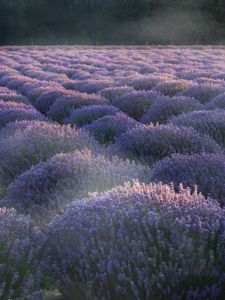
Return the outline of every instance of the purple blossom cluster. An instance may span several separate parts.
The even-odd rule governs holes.
[[[169,122],[176,126],[183,126],[192,127],[204,135],[208,135],[213,138],[216,142],[224,147],[225,147],[225,110],[221,109],[218,109],[214,110],[203,110],[190,112],[186,114],[182,114],[169,120]]]
[[[137,120],[139,120],[143,115],[149,108],[157,98],[159,96],[156,92],[148,91],[143,92],[138,91],[134,91],[136,92],[127,93],[123,95],[120,97],[115,98],[112,102],[113,105],[117,107],[123,112],[127,114],[129,116]]]
[[[221,148],[212,138],[205,136],[201,136],[198,132],[191,128],[183,127],[178,127],[170,125],[155,125],[157,126],[150,125],[146,126],[142,125],[130,130],[116,139],[114,144],[110,147],[112,152],[122,156],[122,157],[140,161],[144,163],[152,164],[157,161],[175,153],[187,154],[204,153],[223,153]]]
[[[12,136],[16,136],[16,135],[21,133],[22,131],[28,127],[34,127],[38,124],[42,124],[45,125],[46,123],[46,121],[34,121],[25,120],[21,121],[16,121],[8,123],[7,125],[0,129],[0,139],[4,139]]]
[[[185,80],[170,80],[163,82],[156,85],[153,89],[153,91],[155,91],[167,96],[173,97],[180,93],[184,90],[191,86],[193,84],[191,81]]]
[[[0,99],[0,128],[4,127],[6,125],[11,122],[15,121],[28,120],[45,120],[45,117],[34,108],[30,105],[28,105],[23,103],[19,103],[11,101],[7,102],[2,100],[2,102]]]
[[[206,154],[184,155],[178,154],[171,157],[168,157],[163,160],[159,161],[154,167],[152,172],[152,176],[151,180],[157,182],[170,183],[172,182],[177,189],[181,183],[186,187],[194,188],[197,186],[198,190],[203,194],[217,200],[224,206],[225,204],[225,158],[224,154]]]
[[[134,89],[131,87],[124,86],[120,86],[118,87],[108,87],[104,89],[99,92],[101,96],[105,98],[110,100],[111,101],[118,97],[120,97],[124,95],[125,94],[129,93],[134,92]]]
[[[150,170],[144,166],[135,164],[128,161],[124,161],[114,157],[110,160],[101,155],[94,155],[88,150],[81,151],[77,151],[66,154],[58,154],[49,159],[47,162],[41,162],[20,175],[14,181],[7,189],[5,199],[0,204],[6,206],[15,208],[22,212],[28,213],[33,215],[39,213],[38,207],[45,210],[51,206],[51,211],[60,211],[66,204],[70,203],[70,199],[80,199],[89,196],[90,193],[98,193],[108,190],[129,180],[138,179],[146,182],[150,180]]]
[[[198,110],[204,109],[204,107],[199,101],[194,98],[187,97],[181,96],[172,97],[172,98],[168,96],[162,96],[157,98],[151,106],[141,118],[141,122],[145,124],[151,124],[149,123],[158,124],[156,123],[162,124],[167,122],[167,120],[174,116],[180,115],[180,114]]]
[[[93,105],[89,106],[85,106],[79,109],[75,109],[71,110],[69,115],[68,117],[64,119],[64,124],[69,124],[74,125],[78,127],[82,127],[85,125],[92,123],[92,122],[105,116],[111,116],[115,115],[120,111],[115,106],[111,105]]]
[[[24,96],[20,94],[5,87],[0,87],[0,100],[6,101],[21,102],[28,104],[29,104],[29,100]]]
[[[36,122],[31,124],[22,130],[18,128],[16,134],[1,140],[0,147],[0,176],[2,185],[11,183],[17,176],[28,169],[33,165],[45,160],[58,153],[65,153],[86,148],[92,149],[95,153],[101,151],[101,150],[96,141],[83,131],[71,128],[71,126],[61,126],[57,124],[42,122]]]
[[[224,94],[220,94],[220,95],[214,98],[208,103],[206,107],[208,107],[206,108],[210,110],[217,109],[225,109],[225,92]]]
[[[62,123],[64,119],[65,118],[69,116],[72,109],[73,110],[85,106],[100,105],[104,105],[108,103],[108,100],[102,98],[97,95],[91,95],[83,93],[76,92],[71,95],[63,96],[57,99],[50,107],[47,116],[51,119],[58,122]]]
[[[122,113],[118,113],[115,115],[110,115],[102,117],[95,121],[90,124],[83,126],[84,130],[89,132],[98,142],[102,144],[107,144],[115,142],[115,138],[121,135],[134,127],[139,125],[139,123],[138,122]]]
[[[2,300],[15,299],[41,299],[41,295],[40,290],[43,278],[42,263],[40,259],[41,248],[43,240],[41,232],[36,228],[33,227],[29,218],[19,214],[13,209],[0,208],[0,297]]]
[[[143,90],[147,91],[151,90],[155,87],[161,82],[171,80],[172,78],[174,78],[169,75],[164,75],[162,74],[161,76],[157,74],[158,75],[148,75],[140,76],[140,75],[135,78],[131,79],[128,84],[130,86],[137,90]]]
[[[62,97],[65,93],[64,88],[58,89],[53,88],[52,90],[49,90],[41,92],[40,96],[38,97],[34,103],[34,106],[42,113],[47,113],[50,107],[58,98]],[[42,89],[41,87],[40,89]]]
[[[157,184],[143,185],[137,182],[132,185],[128,184],[123,188],[119,188],[90,200],[75,202],[60,216],[50,223],[46,239],[47,257],[46,263],[54,273],[56,283],[61,292],[69,299],[92,299],[99,300],[124,299],[128,300],[139,299],[175,299],[179,300],[188,299],[200,300],[211,299],[222,299],[224,290],[225,272],[224,252],[225,248],[224,221],[225,213],[216,201],[207,200],[203,196],[196,193],[192,194],[181,187],[179,193],[176,193],[172,186]]]
[[[193,97],[200,101],[203,104],[208,102],[215,97],[225,92],[225,86],[223,86],[212,84],[196,84],[198,85],[191,86],[187,88],[181,92],[181,95],[191,97]]]

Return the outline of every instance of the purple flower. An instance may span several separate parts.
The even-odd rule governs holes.
[[[181,155],[179,154],[169,158],[165,158],[164,160],[158,162],[154,167],[152,174],[152,180],[156,182],[162,181],[164,183],[169,183],[173,182],[176,188],[182,183],[185,187],[195,188],[193,187],[197,186],[198,190],[205,195],[217,200],[223,205],[225,205],[225,156],[222,154],[211,154]]]
[[[203,104],[208,102],[215,97],[225,92],[225,87],[219,85],[213,84],[196,84],[196,85],[189,87],[184,90],[180,93],[180,95],[189,97],[193,97],[200,101]]]
[[[191,86],[191,82],[187,80],[171,80],[173,81],[168,81],[157,84],[154,88],[153,91],[155,91],[164,95],[170,96],[171,97],[175,96],[179,93],[181,92],[188,87]]]
[[[110,100],[111,101],[116,98],[119,97],[123,96],[125,94],[133,92],[135,90],[131,87],[123,86],[118,86],[116,87],[109,87],[102,90],[98,93],[102,96],[100,97],[103,97]]]
[[[150,75],[140,76],[138,78],[138,76],[129,82],[128,85],[133,87],[134,89],[139,90],[147,90],[147,91],[151,90],[158,84],[164,81],[167,81],[172,79],[170,75],[166,74],[163,75],[163,76],[151,74]]]
[[[104,79],[101,80],[91,79],[92,78],[85,80],[78,80],[73,82],[75,83],[69,83],[64,86],[67,88],[68,88],[72,89],[76,91],[82,92],[90,94],[98,92],[104,89],[113,85],[113,82],[110,80]]]
[[[141,121],[143,123],[147,124],[152,123],[156,124],[157,123],[166,123],[168,119],[172,117],[173,116],[175,116],[192,111],[197,110],[203,109],[203,105],[201,105],[199,101],[194,98],[191,98],[182,96],[178,96],[171,98],[167,96],[161,96],[154,101],[149,110],[142,116]]]
[[[183,126],[192,127],[202,134],[204,135],[208,135],[213,138],[216,142],[224,147],[225,145],[225,110],[219,109],[215,110],[210,110],[196,111],[190,112],[185,114],[185,113],[171,119],[169,122],[176,126]]]
[[[96,140],[102,144],[114,143],[115,138],[121,135],[132,128],[138,125],[139,123],[131,118],[127,117],[126,115],[121,113],[118,113],[114,116],[106,116],[99,119],[88,125],[84,125],[83,129],[89,132]]]
[[[62,123],[64,119],[65,118],[69,116],[71,111],[77,108],[80,108],[84,106],[101,105],[107,104],[108,102],[109,101],[97,95],[91,95],[84,93],[74,92],[73,94],[66,96],[61,97],[55,101],[53,105],[50,108],[48,112],[48,117],[53,120]]]
[[[0,90],[0,99],[6,101],[21,102],[27,104],[29,104],[29,100],[25,97],[18,93],[14,91],[8,90],[10,89],[5,88],[5,90],[1,89]]]
[[[150,125],[146,126],[142,125],[132,129],[116,139],[114,144],[110,147],[110,151],[122,157],[142,161],[140,162],[151,164],[161,159],[176,153],[188,154],[197,153],[222,153],[222,149],[220,147],[215,141],[208,137],[201,137],[196,131],[191,128],[181,127],[177,127],[169,125],[162,125],[154,126]]]
[[[136,91],[134,92],[128,93],[117,98],[112,101],[112,104],[119,108],[122,111],[127,114],[131,117],[136,118],[134,119],[139,120],[146,111],[151,107],[152,103],[156,100],[159,95],[155,92],[147,91],[149,92],[143,91]]]
[[[125,182],[136,178],[141,180],[150,181],[150,170],[141,165],[134,164],[128,161],[124,161],[114,157],[110,160],[101,155],[93,155],[89,149],[81,152],[77,151],[66,154],[58,154],[54,156],[46,162],[42,162],[32,167],[27,171],[23,173],[15,179],[13,183],[8,187],[4,201],[4,205],[8,207],[14,207],[22,212],[29,213],[33,215],[40,213],[38,209],[42,206],[48,218],[62,208],[73,199],[74,200],[89,196],[90,193],[98,193],[112,188]]]
[[[0,129],[5,126],[9,123],[14,121],[31,120],[45,120],[46,118],[34,108],[30,105],[25,104],[21,102],[21,103],[14,102],[8,101],[10,102],[0,101]]]
[[[193,299],[197,300],[210,299],[219,299],[223,294],[225,267],[224,263],[225,237],[222,228],[225,213],[216,201],[207,200],[203,196],[196,193],[192,194],[181,187],[178,194],[171,186],[158,184],[143,185],[137,182],[133,184],[126,184],[124,188],[118,188],[110,192],[86,201],[78,201],[72,204],[65,212],[50,223],[46,239],[47,258],[46,267],[51,269],[55,273],[58,286],[62,293],[72,299],[82,294],[88,299],[180,299]]]
[[[15,299],[31,299],[33,293],[37,293],[41,289],[42,273],[41,263],[42,264],[40,253],[43,239],[41,234],[37,229],[32,227],[30,219],[26,216],[17,214],[15,210],[12,209],[8,210],[4,208],[0,208],[0,296],[2,300]]]
[[[206,108],[210,110],[217,109],[225,109],[225,93],[223,94],[222,94],[214,98],[208,103],[207,102]]]
[[[11,136],[1,140],[0,147],[0,171],[1,185],[8,184],[14,180],[20,174],[28,169],[33,165],[38,163],[41,161],[45,161],[57,153],[65,153],[86,148],[92,149],[95,153],[102,151],[96,141],[83,131],[74,129],[69,126],[62,126],[55,124],[44,122],[35,122],[37,123],[32,123],[24,129],[17,132],[15,136]]]
[[[66,118],[65,118],[63,123],[66,124],[70,124],[78,126],[76,127],[81,127],[87,124],[89,124],[98,119],[108,115],[114,115],[118,113],[119,109],[111,105],[106,105],[102,104],[104,105],[97,105],[85,106],[79,109],[75,109],[71,111],[70,110],[70,115]]]
[[[40,95],[34,103],[34,105],[39,111],[43,113],[47,113],[47,110],[48,112],[50,106],[59,98],[65,93],[64,89],[57,89],[53,88],[53,89],[43,93],[43,94]]]

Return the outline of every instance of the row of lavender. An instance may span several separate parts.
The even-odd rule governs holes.
[[[42,299],[41,289],[56,287],[69,299],[123,300],[144,299],[222,299],[225,288],[225,225],[224,221],[225,185],[225,89],[224,50],[220,48],[136,48],[18,48],[0,49],[0,204],[2,208],[0,214],[0,299]]]

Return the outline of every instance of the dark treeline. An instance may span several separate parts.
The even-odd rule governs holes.
[[[170,43],[179,44],[225,44],[225,0],[107,0],[0,0],[0,44],[80,44],[166,44]]]

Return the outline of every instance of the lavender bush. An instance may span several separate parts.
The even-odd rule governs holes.
[[[120,86],[118,87],[109,87],[102,90],[99,93],[101,96],[102,97],[110,100],[111,101],[116,98],[119,97],[123,96],[125,94],[129,93],[134,92],[134,89],[132,87],[124,86]]]
[[[46,121],[35,121],[23,120],[21,121],[16,121],[8,123],[6,126],[0,129],[0,139],[4,139],[9,137],[16,136],[16,135],[21,133],[22,131],[28,127],[34,127],[38,125],[36,124],[41,124],[45,125],[46,123]]]
[[[96,141],[85,132],[80,130],[73,129],[69,126],[62,126],[55,124],[47,123],[43,122],[39,123],[38,122],[17,133],[16,136],[9,137],[1,140],[0,147],[0,176],[2,185],[7,185],[15,179],[20,174],[28,169],[33,165],[45,160],[58,153],[64,153],[76,150],[80,150],[86,148],[92,149],[94,152],[101,151]]]
[[[225,156],[221,154],[198,154],[194,155],[175,155],[170,158],[166,158],[156,164],[152,172],[152,180],[157,182],[161,181],[165,183],[173,183],[177,188],[181,182],[186,187],[194,188],[194,186],[197,186],[198,190],[206,196],[209,196],[216,200],[220,201],[221,205],[225,206]]]
[[[78,126],[76,127],[81,127],[85,125],[89,124],[98,119],[108,115],[116,115],[119,111],[120,110],[111,105],[93,105],[89,106],[86,106],[79,109],[75,109],[71,111],[69,116],[68,117],[64,119],[63,123],[66,124],[70,124]]]
[[[1,89],[0,92],[0,99],[6,101],[21,102],[27,104],[29,104],[29,100],[27,98],[20,94],[15,92],[15,91],[6,90],[5,92],[1,92]]]
[[[76,80],[65,85],[63,85],[67,88],[80,92],[84,93],[93,94],[99,92],[104,89],[113,85],[113,82],[110,80],[105,78],[99,79],[88,78],[87,80]]]
[[[42,271],[40,252],[42,244],[42,235],[37,229],[32,227],[29,218],[19,214],[13,209],[0,208],[0,297],[2,300],[15,299],[41,299],[41,295],[40,291],[43,278]]]
[[[212,137],[216,142],[224,147],[225,145],[225,110],[209,110],[207,111],[195,111],[172,118],[169,122],[176,126],[186,126],[195,128],[198,131],[202,134],[206,134]]]
[[[119,108],[122,111],[127,114],[131,117],[136,118],[134,119],[139,120],[142,116],[151,106],[154,101],[158,96],[157,92],[153,92],[149,91],[150,92],[142,91],[138,91],[134,92],[128,93],[120,97],[119,97],[112,101],[112,104]]]
[[[171,77],[164,76],[160,76],[152,75],[152,74],[150,75],[140,76],[136,78],[135,78],[128,83],[130,87],[131,86],[137,90],[147,90],[145,91],[151,90],[158,84],[169,79],[171,79]]]
[[[88,197],[90,193],[98,193],[110,189],[115,186],[122,184],[127,181],[137,178],[141,180],[150,181],[150,172],[148,168],[127,161],[123,161],[115,157],[110,160],[101,155],[93,155],[89,149],[81,152],[77,151],[66,154],[58,154],[50,159],[46,162],[42,162],[32,167],[27,171],[23,173],[8,187],[4,201],[4,205],[16,208],[22,212],[34,214],[40,211],[37,209],[44,205],[45,212],[47,207],[51,207],[51,213],[61,209],[73,199],[80,199],[84,197]],[[48,211],[46,215],[51,215]]]
[[[158,98],[157,98],[151,106],[149,110],[142,116],[141,121],[143,123],[147,124],[152,123],[156,124],[157,123],[166,123],[168,119],[172,117],[173,116],[175,116],[192,111],[199,110],[203,109],[203,105],[201,105],[199,101],[194,98],[186,97],[182,96],[178,96],[171,98],[168,96],[162,96]]]
[[[91,94],[94,93],[96,93],[104,89],[113,85],[113,82],[110,80],[105,79],[99,80],[90,79],[90,80],[83,85],[78,91]]]
[[[222,94],[212,99],[206,106],[206,108],[210,110],[217,109],[225,109],[225,93],[223,94]]]
[[[141,162],[151,164],[167,156],[169,156],[175,153],[189,154],[196,153],[222,153],[222,149],[220,147],[215,141],[208,137],[201,137],[195,130],[191,128],[171,126],[172,125],[161,125],[157,126],[149,125],[147,126],[140,126],[130,130],[116,139],[114,144],[110,147],[111,151],[123,157],[141,161]]]
[[[99,119],[90,124],[84,126],[83,129],[89,132],[96,140],[102,144],[106,144],[113,143],[116,137],[120,136],[121,135],[130,129],[136,126],[138,126],[139,123],[131,118],[127,117],[125,114],[119,113],[114,116],[106,116]]]
[[[48,112],[48,117],[51,119],[62,123],[64,118],[68,117],[71,111],[77,108],[80,108],[84,106],[101,105],[107,104],[108,100],[104,99],[99,96],[95,95],[89,95],[85,93],[81,93],[77,92],[70,96],[64,96],[56,100],[55,102],[50,108]]]
[[[44,113],[48,113],[46,112],[48,111],[50,106],[55,102],[57,98],[59,98],[64,94],[64,90],[62,89],[56,90],[58,89],[52,89],[52,90],[45,92],[39,96],[35,102],[34,101],[34,105],[40,112]]]
[[[46,240],[47,244],[46,263],[54,271],[56,278],[56,283],[60,290],[68,299],[95,300],[110,300],[159,299],[163,300],[170,299],[192,299],[196,300],[211,299],[223,299],[225,275],[224,252],[225,243],[224,228],[224,212],[216,201],[207,200],[202,196],[181,188],[177,194],[172,187],[160,184],[143,185],[137,183],[133,185],[129,185],[85,202],[81,201],[76,202],[61,216],[55,219],[49,226]]]
[[[31,107],[16,107],[15,104],[19,104],[20,103],[10,102],[5,102],[8,103],[13,103],[14,105],[10,107],[5,106],[5,103],[2,107],[1,104],[2,102],[0,100],[0,129],[5,126],[9,123],[14,121],[29,120],[45,120],[45,117],[33,108]],[[23,104],[24,106],[26,105],[24,104]]]
[[[32,105],[31,105],[20,102],[19,103],[12,101],[6,101],[0,100],[0,111],[11,109],[18,109],[29,110],[35,112],[36,112],[35,107],[34,109]]]
[[[181,92],[188,87],[191,86],[191,82],[186,80],[171,80],[173,81],[168,81],[157,84],[156,87],[154,87],[153,91],[155,91],[164,95],[170,96],[171,97],[175,96],[179,93]]]
[[[225,92],[225,87],[219,85],[211,84],[199,84],[186,88],[183,92],[182,90],[181,95],[189,97],[193,97],[199,100],[203,104],[208,102],[215,97]]]

